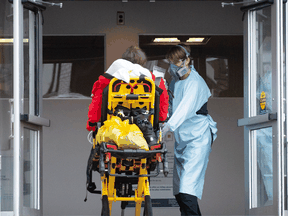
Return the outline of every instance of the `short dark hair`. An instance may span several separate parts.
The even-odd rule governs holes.
[[[183,47],[184,48],[179,47],[180,46],[175,46],[171,47],[167,54],[166,55],[166,59],[174,63],[176,63],[180,60],[184,61],[187,57],[186,58],[186,52],[182,49],[185,48],[190,55],[191,50],[189,46],[181,43],[177,45],[179,45]],[[191,59],[192,60],[190,56],[188,56],[188,57],[190,60],[189,65],[193,64],[192,63]]]
[[[140,64],[138,65],[144,66],[146,64],[147,60],[147,58],[145,52],[143,50],[136,46],[129,46],[126,51],[123,53],[122,58],[123,59],[127,60],[133,63]]]

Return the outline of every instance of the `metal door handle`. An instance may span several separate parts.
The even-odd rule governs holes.
[[[243,126],[247,126],[256,124],[265,123],[265,122],[277,120],[277,113],[267,113],[263,115],[260,115],[248,118],[238,119],[237,125],[239,126],[237,127]]]

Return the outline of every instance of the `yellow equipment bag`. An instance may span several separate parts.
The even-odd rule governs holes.
[[[143,134],[137,125],[133,124],[129,124],[129,120],[128,119],[123,121],[118,117],[116,116],[112,116],[110,120],[105,121],[103,126],[99,128],[98,132],[96,136],[96,143],[107,142],[115,142],[119,149],[145,149],[146,151],[150,150],[147,143],[143,136]]]

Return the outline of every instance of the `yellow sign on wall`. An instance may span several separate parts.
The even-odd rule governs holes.
[[[264,110],[266,106],[266,95],[264,91],[262,91],[260,97],[260,104],[261,110]]]

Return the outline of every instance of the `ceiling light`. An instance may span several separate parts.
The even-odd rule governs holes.
[[[181,41],[177,38],[155,38],[153,42],[179,42]]]
[[[13,39],[0,39],[0,43],[13,43]]]
[[[0,43],[13,43],[13,38],[0,38]],[[25,43],[28,43],[29,40],[27,39],[23,39],[24,44]]]
[[[191,37],[193,38],[188,38],[190,39],[186,40],[186,42],[193,43],[202,43],[203,42],[205,38],[201,37],[202,38],[198,37]]]

